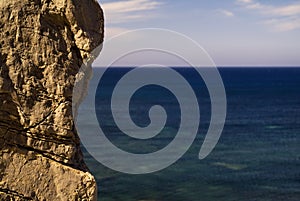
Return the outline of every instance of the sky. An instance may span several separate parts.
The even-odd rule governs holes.
[[[104,11],[105,17],[105,41],[118,34],[131,30],[146,28],[160,28],[167,29],[181,33],[192,39],[204,48],[215,62],[217,66],[300,66],[300,0],[236,0],[98,0]]]

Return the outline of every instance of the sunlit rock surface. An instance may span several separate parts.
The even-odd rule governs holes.
[[[90,56],[92,50],[103,42],[103,16],[101,8],[95,0],[0,0],[0,128],[0,200],[64,200],[96,200],[97,190],[95,179],[89,172],[83,160],[80,148],[80,141],[75,129],[72,114],[72,93],[76,76],[84,60]]]

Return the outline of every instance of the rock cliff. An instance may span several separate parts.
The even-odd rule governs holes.
[[[72,93],[74,84],[78,71],[85,59],[89,57],[93,49],[101,44],[103,39],[103,16],[102,11],[96,0],[0,0],[0,120],[0,200],[48,200],[52,201],[61,200],[96,200],[97,191],[95,179],[89,172],[83,161],[80,145],[80,141],[75,129],[72,114]]]

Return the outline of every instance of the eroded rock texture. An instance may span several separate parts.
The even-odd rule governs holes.
[[[101,44],[103,37],[103,17],[101,9],[96,0],[0,0],[0,120],[0,200],[48,200],[52,201],[59,200],[95,200],[97,192],[95,180],[89,172],[83,161],[80,149],[80,142],[74,126],[72,115],[72,92],[76,76],[84,60],[89,57],[92,50]]]

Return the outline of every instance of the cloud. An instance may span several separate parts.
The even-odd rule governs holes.
[[[119,27],[106,27],[105,32],[105,38],[108,39],[123,33],[130,31],[130,29],[123,28]]]
[[[110,3],[106,3],[102,4],[103,8],[105,8],[105,10],[109,12],[110,11],[122,13],[127,12],[140,11],[147,10],[151,10],[157,8],[157,6],[161,5],[161,3],[156,1],[146,0],[128,0],[126,1],[119,1]]]
[[[262,23],[269,25],[270,25],[275,29],[273,30],[280,31],[289,31],[293,30],[298,29],[300,28],[300,19],[296,18],[292,19],[288,19],[282,18],[284,19],[275,19],[267,20]]]
[[[271,26],[274,30],[279,31],[291,31],[300,28],[300,3],[295,3],[282,6],[276,6],[267,4],[263,4],[257,1],[253,0],[236,0],[236,3],[248,9],[257,11],[261,16],[265,18],[262,23]]]
[[[141,21],[149,18],[154,16],[153,14],[149,16],[149,11],[152,11],[158,8],[162,5],[162,3],[154,0],[127,0],[125,1],[117,1],[109,3],[105,3],[101,4],[105,14],[107,24],[117,24],[126,22],[137,21]]]
[[[252,0],[237,0],[237,3],[252,3],[254,1]]]
[[[234,17],[234,13],[230,11],[223,9],[218,10],[219,12],[227,17]]]
[[[266,11],[269,12],[269,14],[284,16],[289,16],[300,15],[300,3],[298,4],[291,5],[279,7],[269,8],[270,9]]]
[[[247,5],[246,4],[246,8],[251,9],[263,9],[267,7],[262,5],[263,4],[257,3],[251,3]]]

